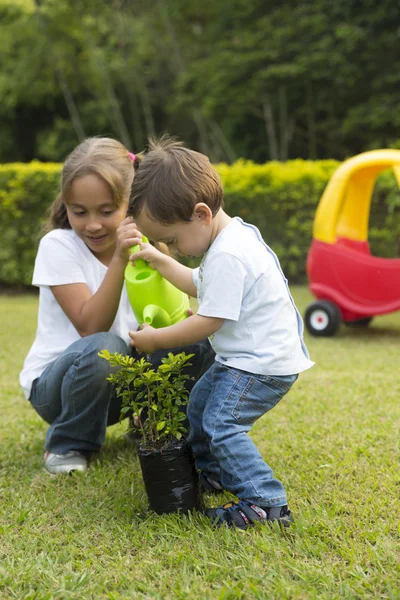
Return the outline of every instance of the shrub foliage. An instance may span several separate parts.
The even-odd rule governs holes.
[[[232,165],[222,164],[217,165],[225,190],[225,208],[230,215],[236,215],[257,226],[267,242],[277,254],[281,262],[283,269],[290,281],[301,282],[306,280],[305,265],[307,253],[312,237],[312,227],[316,207],[326,184],[339,164],[335,160],[307,161],[298,159],[284,163],[270,162],[262,165],[240,159]],[[0,223],[2,234],[0,241],[0,281],[16,284],[30,284],[40,231],[48,208],[57,195],[61,164],[34,162],[27,164],[11,163],[0,166]],[[369,236],[372,252],[382,257],[397,257],[400,251],[400,196],[394,176],[389,172],[379,176],[372,203]]]

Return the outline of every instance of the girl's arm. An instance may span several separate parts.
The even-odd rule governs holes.
[[[179,289],[190,296],[197,297],[197,289],[192,278],[192,269],[181,264],[171,257],[161,252],[149,243],[140,243],[140,252],[130,255],[130,261],[134,264],[135,260],[142,259],[146,261],[151,267],[156,269],[161,275]]]
[[[82,337],[95,333],[109,330],[115,318],[118,309],[124,278],[124,270],[127,262],[121,261],[120,263],[111,261],[105,277],[97,291],[93,295],[85,283],[78,283],[56,286],[52,286],[51,289],[59,305]]]
[[[140,352],[151,353],[160,349],[166,349],[193,344],[205,338],[210,336],[220,329],[225,319],[195,315],[185,320],[171,326],[159,329],[155,329],[147,325],[143,325],[141,331],[130,331],[129,334],[132,340],[131,344]]]
[[[82,337],[103,331],[109,331],[117,313],[124,279],[124,273],[129,255],[129,247],[139,243],[143,237],[129,216],[121,224],[117,231],[117,244],[115,252],[108,267],[107,272],[102,283],[93,295],[85,283],[78,283],[55,286],[50,288],[62,309]]]

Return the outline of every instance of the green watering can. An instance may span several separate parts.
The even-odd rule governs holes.
[[[125,282],[129,301],[139,325],[146,323],[155,328],[160,328],[172,325],[188,317],[189,299],[188,295],[174,287],[171,283],[162,277],[157,270],[152,268],[143,259],[135,260],[135,267],[130,262],[125,269]],[[137,245],[130,248],[131,253],[139,252],[141,248]],[[148,242],[147,238],[143,237],[142,242]]]

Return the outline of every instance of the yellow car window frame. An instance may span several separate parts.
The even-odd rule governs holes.
[[[315,239],[331,244],[335,243],[338,237],[342,237],[357,241],[366,241],[368,237],[368,227],[371,199],[376,179],[382,171],[392,168],[400,188],[400,150],[385,149],[362,153],[344,162],[332,176],[321,198],[314,220],[313,235]]]

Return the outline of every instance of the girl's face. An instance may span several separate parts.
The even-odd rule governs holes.
[[[101,178],[91,173],[74,180],[71,186],[70,197],[66,208],[69,221],[73,230],[99,259],[106,262],[112,258],[116,245],[116,232],[122,220],[126,217],[128,203],[124,202],[119,206],[116,205],[108,185]]]

